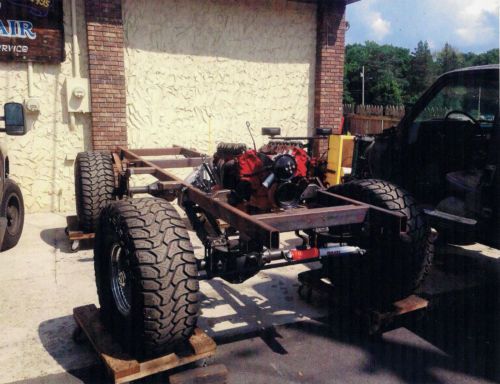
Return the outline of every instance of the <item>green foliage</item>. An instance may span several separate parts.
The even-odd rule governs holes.
[[[365,65],[365,78],[366,84],[372,84],[365,91],[366,99],[373,103],[386,103],[394,99],[397,103],[403,102],[403,95],[402,90],[408,86],[407,74],[409,69],[410,61],[409,50],[402,48],[389,45],[378,45],[377,43],[368,41],[364,45],[358,44],[350,45],[346,50],[345,80],[347,100],[351,100],[359,103],[361,99],[361,82],[362,84],[361,72],[362,66]]]
[[[363,44],[346,45],[346,54],[344,75],[344,103],[361,103],[362,80],[361,75],[362,67],[365,66],[365,104],[399,105],[406,103],[413,103],[432,83],[441,74],[459,68],[471,66],[499,63],[499,50],[495,49],[479,54],[471,53],[461,53],[448,43],[433,56],[427,42],[420,41],[412,53],[407,49],[390,45],[380,45],[372,41],[368,41]]]
[[[435,73],[437,72],[436,64],[434,62],[428,43],[420,41],[418,44],[416,49],[411,53],[410,70],[408,76],[409,84],[409,88],[406,90],[408,103],[414,103],[419,96],[431,85],[435,77]]]
[[[438,67],[442,73],[448,72],[452,70],[464,67],[465,62],[464,59],[463,54],[458,51],[449,44],[447,42],[444,47],[441,51],[437,53],[436,60]]]

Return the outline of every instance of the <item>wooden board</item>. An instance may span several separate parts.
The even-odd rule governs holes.
[[[76,240],[83,240],[94,239],[95,235],[94,233],[86,233],[80,230],[79,227],[78,220],[77,216],[67,216],[66,221],[67,221],[67,225],[66,232],[68,236],[69,240],[73,241]]]
[[[426,309],[429,305],[429,301],[417,295],[412,295],[393,303],[392,308],[385,311],[380,311],[374,310],[370,311],[372,322],[369,326],[368,330],[370,334],[375,334],[380,332],[393,322],[397,318],[404,315],[417,312]],[[322,269],[317,269],[299,273],[298,278],[302,285],[299,289],[299,295],[306,300],[310,302],[312,291],[316,291],[321,294],[325,294],[328,299],[334,303],[342,305],[339,300],[338,293],[332,283],[324,278]],[[357,308],[348,308],[358,315],[366,314],[366,310],[361,310]]]
[[[395,309],[393,313],[395,315],[401,315],[412,312],[427,308],[429,304],[428,300],[422,298],[416,295],[411,295],[411,296],[396,302],[393,305]]]
[[[106,331],[100,320],[99,311],[94,304],[85,306],[74,308],[73,313],[76,322],[85,334],[102,360],[105,364],[112,378],[116,384],[129,382],[135,380],[203,359],[213,356],[216,351],[216,343],[205,333],[201,329],[197,328],[189,340],[189,344],[192,350],[191,353],[184,356],[179,356],[175,353],[148,360],[142,361],[133,358],[123,351],[119,343],[113,339],[110,333]]]

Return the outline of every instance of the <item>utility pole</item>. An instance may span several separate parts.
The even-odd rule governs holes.
[[[362,66],[361,79],[362,77],[362,106],[366,105],[365,104],[365,66]]]

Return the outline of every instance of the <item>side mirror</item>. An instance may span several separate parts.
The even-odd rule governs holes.
[[[269,136],[273,137],[274,136],[278,136],[281,134],[281,130],[280,128],[270,127],[263,127],[261,133],[265,136]]]
[[[327,128],[321,127],[316,129],[316,136],[328,136],[332,134],[332,128]]]
[[[24,111],[21,103],[11,103],[6,103],[4,106],[4,115],[3,119],[5,122],[5,127],[2,131],[6,132],[7,135],[11,135],[18,136],[26,134]]]

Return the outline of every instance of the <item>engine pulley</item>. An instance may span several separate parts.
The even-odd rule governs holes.
[[[279,181],[288,181],[294,177],[297,170],[297,164],[293,156],[286,154],[279,154],[274,160],[273,170],[276,177]]]
[[[300,193],[299,187],[295,184],[291,182],[286,182],[278,185],[275,192],[274,197],[277,205],[285,209],[293,208],[299,205],[301,192]]]

